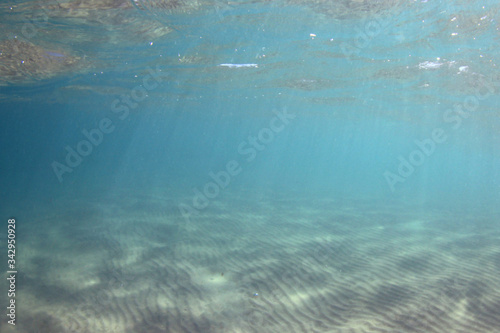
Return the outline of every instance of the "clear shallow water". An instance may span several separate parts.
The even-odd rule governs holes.
[[[424,315],[410,326],[397,324],[397,308],[411,311],[422,295],[423,277],[436,276],[441,260],[449,265],[442,278],[460,274],[469,288],[462,300],[439,303],[437,307],[463,319],[449,330],[460,332],[483,316],[494,317],[492,312],[476,310],[495,306],[485,295],[497,285],[492,277],[479,288],[480,274],[494,277],[498,269],[499,137],[497,48],[499,40],[498,5],[493,2],[296,2],[145,2],[18,2],[1,6],[3,36],[0,42],[1,158],[2,216],[19,220],[19,247],[25,240],[30,249],[19,253],[20,294],[38,300],[24,306],[24,331],[32,331],[41,319],[63,314],[51,331],[110,331],[110,322],[80,309],[93,300],[81,298],[87,292],[110,292],[117,301],[98,301],[111,315],[123,311],[122,319],[113,319],[115,332],[141,331],[132,318],[149,318],[139,311],[148,301],[140,300],[125,311],[113,307],[143,289],[134,284],[126,294],[105,282],[116,277],[108,271],[121,270],[121,279],[130,278],[131,265],[144,265],[148,273],[166,265],[185,275],[190,284],[154,276],[148,279],[152,292],[170,301],[156,300],[152,312],[167,311],[169,321],[195,321],[197,329],[166,325],[164,317],[153,331],[208,331],[224,331],[219,324],[227,320],[226,331],[420,332],[440,330],[451,322],[435,323]],[[317,298],[317,280],[303,275],[284,283],[282,306],[274,321],[261,320],[240,326],[238,321],[262,306],[252,297],[258,278],[249,273],[243,284],[241,275],[260,266],[257,251],[284,270],[298,265],[292,249],[301,253],[305,267],[315,271],[326,265],[311,254],[319,247],[334,248],[345,241],[360,247],[355,257],[372,262],[360,270],[377,277],[352,307],[353,319],[330,320],[335,310],[318,310],[321,316],[304,315],[303,326],[290,323],[288,317],[334,304],[336,297]],[[177,310],[220,302],[228,298],[238,299],[239,313],[206,313],[200,325],[197,309],[184,317]],[[36,296],[55,276],[42,274],[35,264],[42,259],[66,278],[53,282],[73,297]],[[199,292],[221,267],[230,272],[231,282],[204,301]],[[366,312],[354,310],[385,298],[404,298],[386,319],[371,307]],[[397,258],[382,250],[371,259],[368,248],[384,249],[380,243],[393,242],[393,251],[401,251],[413,234],[420,243]],[[415,273],[414,295],[402,297],[398,280],[406,269]],[[62,264],[72,260],[89,265],[85,286],[78,287],[77,268]],[[260,278],[268,277],[267,292],[271,294],[283,274],[270,268]],[[182,289],[190,295],[186,305],[165,289]],[[350,263],[349,256],[330,264],[322,274],[331,276],[338,265]],[[439,283],[427,285],[433,298],[442,295],[444,288]],[[473,256],[480,258],[462,271],[456,262]],[[377,272],[390,268],[393,279],[391,288]],[[219,243],[225,238],[245,239],[242,244],[225,247]],[[297,295],[308,295],[314,304],[302,309]],[[476,331],[492,332],[499,324],[493,319]],[[322,292],[343,293],[340,285],[322,285]],[[51,245],[66,255],[61,261],[51,259]],[[356,271],[343,276],[344,281],[364,281]],[[227,259],[234,247],[240,249],[236,256],[248,266]],[[369,238],[370,230],[389,230],[385,236]],[[302,238],[287,232],[288,228],[306,231]],[[152,253],[181,253],[152,260]],[[38,279],[39,284],[22,292],[29,282]],[[71,310],[79,315],[75,324],[70,321]],[[49,310],[42,310],[51,299],[56,304]],[[210,253],[208,262],[199,259],[202,253]],[[145,229],[142,233],[135,230],[139,220]],[[431,232],[433,221],[444,227]],[[491,270],[470,273],[485,265]],[[423,264],[427,255],[437,260]],[[68,303],[77,308],[63,312]],[[52,245],[43,242],[51,234]]]

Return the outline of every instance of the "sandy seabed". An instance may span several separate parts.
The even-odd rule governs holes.
[[[18,228],[16,299],[17,326],[13,327],[2,320],[0,331],[21,333],[182,332],[321,332],[344,333],[404,333],[408,332],[485,333],[500,332],[500,230],[497,216],[458,213],[440,209],[420,210],[368,200],[342,200],[270,195],[252,196],[249,200],[241,193],[226,200],[215,200],[197,216],[187,221],[181,217],[177,206],[179,202],[188,202],[189,198],[178,199],[158,191],[145,194],[127,191],[102,198],[55,203],[50,209],[37,211],[35,223]]]

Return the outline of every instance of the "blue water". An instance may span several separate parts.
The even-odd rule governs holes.
[[[0,40],[1,66],[0,178],[2,219],[14,217],[23,225],[19,238],[50,212],[58,223],[64,207],[79,206],[84,211],[87,203],[127,205],[124,195],[142,194],[169,197],[163,201],[176,225],[201,222],[223,208],[239,210],[232,202],[236,197],[250,207],[265,199],[273,207],[272,198],[363,201],[373,208],[386,204],[405,210],[414,219],[423,219],[432,211],[481,216],[481,223],[498,227],[500,195],[500,119],[497,114],[500,97],[498,4],[494,1],[450,2],[439,1],[347,2],[208,2],[194,8],[167,10],[153,1],[122,2],[111,5],[89,2],[75,9],[34,1],[1,6],[0,10],[7,25]],[[11,40],[22,41],[18,53],[4,43]],[[26,22],[33,22],[35,33],[26,33]],[[126,219],[128,212],[116,213],[115,219]],[[28,69],[21,68],[21,61],[31,61]],[[353,206],[362,216],[364,208]]]

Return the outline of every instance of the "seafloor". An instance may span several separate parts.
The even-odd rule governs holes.
[[[500,257],[498,216],[436,207],[425,209],[421,206],[364,199],[331,199],[297,194],[284,196],[274,193],[226,193],[190,221],[183,219],[178,210],[179,198],[163,189],[149,189],[147,194],[129,190],[89,196],[87,200],[52,202],[50,207],[35,207],[24,216],[33,221],[18,221],[18,263],[17,324],[14,328],[2,321],[0,331],[5,333],[112,332],[261,332],[406,333],[412,332],[490,333],[500,326]]]

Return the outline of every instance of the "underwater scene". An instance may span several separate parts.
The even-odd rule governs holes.
[[[91,0],[14,0],[0,3],[0,256],[3,275],[0,285],[1,333],[301,333],[500,333],[500,3],[492,0]]]

